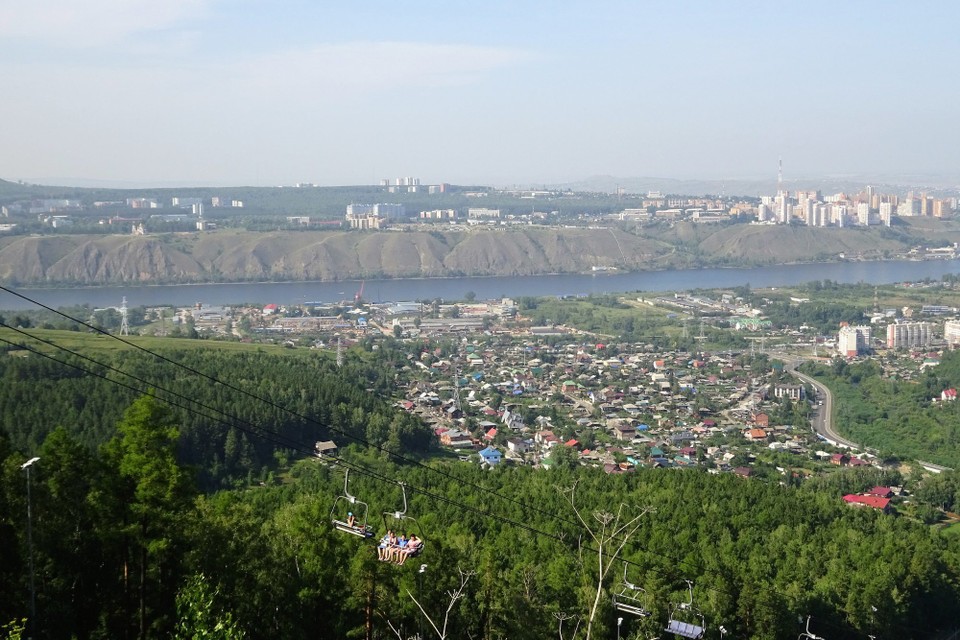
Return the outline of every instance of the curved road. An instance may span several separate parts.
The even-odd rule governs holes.
[[[822,404],[815,405],[813,417],[811,422],[814,432],[839,446],[859,450],[860,445],[840,435],[833,430],[832,425],[833,397],[829,389],[824,385],[813,378],[796,370],[803,360],[785,358],[785,367],[786,371],[798,378],[803,382],[812,385],[817,391],[818,397],[822,399]]]
[[[823,399],[823,404],[815,407],[812,422],[813,431],[838,446],[857,450],[862,449],[860,445],[840,435],[834,431],[831,424],[833,399],[832,394],[826,386],[807,375],[796,371],[796,367],[800,365],[805,360],[794,357],[788,357],[784,354],[776,354],[785,361],[785,370],[802,381],[811,385],[817,390],[818,396]],[[938,473],[944,471],[951,470],[951,468],[933,463],[917,460],[916,462],[928,470]]]

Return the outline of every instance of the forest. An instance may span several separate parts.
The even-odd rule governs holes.
[[[618,476],[572,465],[549,470],[504,466],[488,471],[435,452],[430,430],[388,403],[404,355],[387,344],[338,368],[319,353],[174,349],[159,351],[79,347],[70,352],[10,340],[0,358],[0,621],[8,637],[83,638],[565,638],[662,638],[668,618],[702,623],[707,638],[796,638],[807,615],[816,634],[825,638],[932,638],[955,629],[960,599],[960,542],[911,518],[846,507],[840,495],[890,480],[877,471],[854,470],[808,481],[749,479],[697,470],[644,470]],[[376,541],[388,527],[424,538],[423,554],[400,566],[376,560]],[[373,529],[370,540],[337,530],[330,523],[349,510]],[[955,501],[956,479],[949,473],[928,488],[927,500]],[[631,595],[649,616],[626,616],[613,605]],[[337,454],[318,458],[313,443],[329,438],[338,442]]]
[[[808,363],[801,368],[827,384],[836,397],[835,419],[841,432],[857,442],[906,458],[929,461],[960,469],[960,404],[938,402],[943,390],[960,386],[960,351],[947,351],[942,355],[939,366],[928,368],[916,377],[906,378],[892,369],[884,373],[884,361],[876,359],[850,363],[838,358],[831,365]]]

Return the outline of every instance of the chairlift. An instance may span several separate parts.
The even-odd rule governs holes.
[[[613,602],[614,608],[621,612],[640,617],[649,617],[651,613],[647,605],[647,595],[644,589],[632,583],[628,579],[628,565],[625,561],[624,566],[624,572],[620,591],[613,596]]]
[[[808,615],[806,621],[806,630],[799,635],[797,640],[826,640],[822,637],[814,634],[810,631],[810,624],[811,616]]]
[[[373,537],[374,533],[372,526],[367,524],[368,505],[349,493],[348,486],[349,468],[345,470],[344,487],[344,494],[335,499],[331,512],[331,522],[336,529],[345,533],[365,538]],[[337,517],[338,513],[342,515],[342,510],[347,509],[346,505],[353,505],[352,510],[347,512],[347,518],[342,520]]]
[[[688,601],[675,604],[672,608],[668,623],[665,630],[677,637],[688,638],[692,640],[697,640],[703,638],[706,629],[704,616],[693,604],[692,581],[686,580],[688,587]]]
[[[403,530],[408,531],[412,527],[416,529],[415,534],[420,541],[419,546],[413,551],[409,553],[408,557],[416,557],[421,554],[425,545],[425,539],[420,525],[416,519],[406,514],[407,508],[406,486],[403,482],[398,482],[401,488],[403,499],[403,509],[398,511],[386,512],[383,513],[383,524],[385,533],[394,530]]]

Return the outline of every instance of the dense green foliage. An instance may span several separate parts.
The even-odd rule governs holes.
[[[161,354],[168,362],[144,352],[129,350],[107,350],[94,354],[95,363],[75,356],[54,355],[75,368],[32,354],[22,357],[0,357],[0,414],[12,446],[21,451],[36,451],[53,428],[64,425],[81,444],[93,449],[111,437],[123,412],[138,392],[153,388],[158,396],[172,401],[180,430],[179,445],[183,462],[199,469],[202,488],[213,488],[264,479],[294,442],[311,446],[318,440],[333,439],[342,445],[361,440],[396,451],[423,453],[429,448],[432,433],[412,417],[394,410],[383,401],[391,392],[395,354],[383,349],[375,366],[355,359],[338,371],[330,360],[316,353],[280,355],[211,349],[163,350]],[[169,361],[178,362],[196,373],[184,372]],[[216,384],[208,378],[215,377],[230,386]]]
[[[185,618],[206,632],[224,624],[250,638],[363,637],[369,623],[373,637],[388,637],[386,621],[411,633],[419,623],[413,597],[438,621],[448,603],[446,592],[459,585],[458,569],[476,572],[451,614],[459,637],[549,638],[559,612],[586,614],[596,582],[598,560],[561,489],[578,479],[576,504],[591,524],[594,510],[615,511],[622,502],[631,516],[642,507],[652,508],[625,549],[631,580],[646,588],[650,619],[628,622],[625,631],[653,633],[665,622],[672,603],[684,600],[684,579],[694,580],[694,599],[713,629],[722,624],[737,638],[783,638],[797,632],[796,615],[812,614],[833,639],[873,632],[899,638],[921,638],[956,621],[958,544],[904,519],[844,507],[831,490],[799,491],[770,483],[702,473],[649,471],[610,477],[598,471],[503,469],[491,474],[472,466],[442,467],[447,476],[422,467],[396,468],[376,456],[354,459],[364,468],[414,487],[405,528],[422,529],[428,543],[423,556],[404,568],[376,562],[372,542],[338,533],[328,525],[329,512],[343,480],[340,471],[311,459],[296,465],[290,483],[240,492],[225,492],[166,509],[183,526],[160,528],[147,546],[122,523],[135,521],[136,508],[127,519],[104,505],[124,494],[109,456],[87,457],[94,471],[71,505],[55,492],[63,471],[53,467],[56,451],[47,450],[35,478],[36,547],[40,625],[53,637],[95,637],[137,629],[137,581],[125,584],[123,567],[129,556],[133,576],[146,569],[145,637],[161,637],[173,630],[175,601],[180,601],[180,637],[207,637],[195,629],[183,629]],[[379,511],[399,508],[402,496],[394,483],[358,475],[350,490],[370,504],[370,522],[377,524]],[[594,637],[611,637],[616,627],[609,594],[616,589],[620,564],[604,585]],[[96,523],[79,542],[93,548],[85,553],[64,554],[60,536],[86,520]],[[7,460],[2,490],[19,509],[23,507],[15,455]],[[150,559],[180,549],[173,562],[155,565],[127,555],[124,549],[150,549]],[[24,596],[0,604],[0,614],[10,619],[23,613]],[[4,528],[14,528],[14,512],[5,512]],[[416,573],[420,562],[428,565],[424,576]],[[67,438],[56,446],[74,448]]]
[[[451,591],[462,585],[460,571],[472,573],[450,613],[451,638],[542,638],[556,635],[558,613],[589,615],[598,586],[598,558],[585,525],[597,530],[596,512],[622,513],[625,520],[648,509],[623,551],[631,581],[645,588],[650,618],[625,620],[622,637],[659,636],[673,604],[685,600],[686,579],[694,582],[694,599],[714,638],[721,623],[736,638],[780,638],[798,635],[797,616],[813,615],[820,634],[832,638],[884,637],[925,638],[955,626],[960,599],[960,542],[909,519],[843,506],[842,493],[901,479],[861,470],[801,484],[686,471],[643,470],[618,476],[576,466],[573,458],[551,471],[504,466],[491,471],[442,459],[398,465],[387,451],[413,458],[428,449],[427,429],[386,404],[401,357],[386,347],[337,371],[322,356],[205,350],[169,351],[163,355],[194,368],[196,375],[130,350],[97,352],[96,359],[153,383],[157,395],[184,405],[171,391],[195,400],[187,407],[171,406],[33,354],[0,356],[0,620],[22,619],[29,611],[23,460],[40,455],[31,475],[38,621],[41,638],[174,637],[187,638],[389,638],[391,625],[408,637],[422,626],[428,638],[430,626],[419,614],[414,597],[440,627]],[[342,468],[309,455],[314,440],[327,437],[347,443],[351,433],[380,446],[347,445],[342,455],[352,467],[350,491],[370,507],[349,506],[381,532],[388,525],[425,535],[424,555],[402,567],[376,562],[375,543],[335,531],[328,521],[344,482]],[[623,565],[617,562],[602,584],[592,638],[613,638],[617,631],[612,599]],[[958,491],[954,476],[923,484],[924,499],[953,505]],[[398,481],[408,484],[409,518],[397,524],[389,514],[404,504]],[[257,395],[261,401],[210,381],[202,372]],[[263,484],[242,480],[264,468]],[[250,425],[274,432],[267,438],[255,437]],[[118,372],[99,366],[104,378],[123,379]],[[576,484],[576,501],[565,491]]]
[[[701,327],[695,318],[670,312],[644,304],[629,304],[617,295],[590,295],[574,300],[567,298],[540,298],[525,296],[518,298],[521,314],[535,325],[567,325],[602,336],[627,342],[638,342],[664,348],[692,350],[698,347],[722,348],[743,347],[749,343],[741,336],[729,331],[722,331],[709,324],[703,324],[705,342],[698,342],[697,338]],[[685,333],[684,322],[688,325]]]
[[[944,353],[940,365],[928,369],[916,379],[899,379],[895,372],[883,375],[881,363],[873,360],[848,364],[838,359],[831,365],[806,364],[803,369],[827,385],[835,395],[835,422],[839,432],[855,441],[880,450],[884,454],[933,462],[960,469],[960,403],[938,401],[943,390],[960,386],[960,352]]]

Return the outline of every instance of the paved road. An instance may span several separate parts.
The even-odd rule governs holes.
[[[812,422],[812,426],[815,433],[840,446],[858,450],[862,449],[860,445],[836,433],[832,426],[833,399],[832,394],[827,387],[813,378],[795,370],[804,360],[788,357],[784,357],[786,371],[798,378],[803,382],[811,385],[817,390],[818,396],[824,404],[815,406]]]
[[[833,430],[832,425],[833,400],[832,394],[828,388],[811,377],[796,371],[796,367],[803,363],[804,359],[780,353],[775,355],[785,361],[785,370],[799,379],[803,382],[811,384],[817,391],[818,397],[822,398],[823,404],[815,407],[812,423],[814,432],[841,446],[856,450],[862,449],[860,445],[840,435]],[[938,473],[952,469],[938,464],[917,460],[918,464],[930,471]]]

